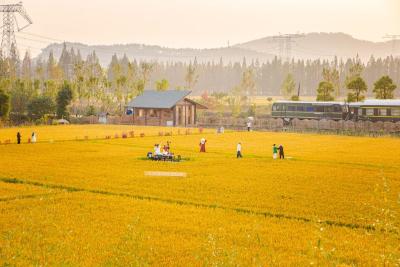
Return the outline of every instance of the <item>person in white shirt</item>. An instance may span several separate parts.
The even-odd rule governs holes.
[[[249,122],[251,121],[247,122],[247,129],[249,133],[251,130],[251,122]]]
[[[36,134],[35,132],[32,132],[31,139],[31,143],[36,143],[37,139]]]
[[[242,158],[242,154],[241,153],[242,147],[240,141],[237,145],[237,158]]]
[[[159,144],[156,144],[155,149],[155,155],[162,155],[161,151],[160,146]]]

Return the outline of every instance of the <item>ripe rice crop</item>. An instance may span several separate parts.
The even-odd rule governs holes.
[[[95,126],[41,127],[38,137],[65,141],[61,142],[0,146],[0,265],[95,265],[212,266],[315,265],[399,265],[400,187],[400,140],[389,138],[369,138],[303,134],[246,132],[229,132],[219,135],[210,129],[200,135],[194,128],[188,136],[183,128],[180,136],[175,128],[116,126]],[[185,159],[181,162],[155,162],[144,159],[155,143],[162,143],[171,142],[171,150]],[[103,136],[132,131],[145,133],[145,137],[100,139],[91,138],[83,142],[74,138],[81,129],[90,129],[79,136]],[[284,144],[287,160],[273,160],[270,149],[273,143]],[[186,173],[187,177],[160,177],[144,176],[149,171]],[[0,130],[0,139],[12,138],[17,129]],[[207,140],[206,153],[199,153],[199,139],[204,136]],[[236,142],[242,142],[244,158],[236,159]],[[160,131],[172,131],[172,136],[160,135]]]

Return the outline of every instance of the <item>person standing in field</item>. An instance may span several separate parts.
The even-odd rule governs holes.
[[[280,159],[284,159],[285,158],[284,153],[284,149],[282,145],[280,145],[278,149],[279,149],[279,157]]]
[[[247,124],[247,131],[250,132],[251,131],[251,127],[252,125],[250,121],[248,121]]]
[[[36,143],[37,139],[36,134],[35,132],[32,132],[31,139],[31,143]]]
[[[273,154],[273,158],[274,160],[277,159],[278,147],[277,148],[276,144],[273,144],[272,150]]]
[[[21,144],[21,137],[22,137],[19,131],[17,134],[17,144]]]
[[[242,158],[242,154],[241,153],[242,147],[240,141],[237,145],[237,158]]]
[[[205,146],[206,142],[207,142],[205,138],[202,138],[200,141],[200,145],[199,143],[200,147],[200,152],[206,152],[206,148]]]

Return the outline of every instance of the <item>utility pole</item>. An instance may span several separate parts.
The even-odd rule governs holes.
[[[2,55],[7,58],[15,56],[17,53],[17,45],[15,35],[16,29],[18,32],[24,29],[33,23],[31,19],[23,6],[22,2],[18,2],[20,3],[14,4],[0,5],[0,11],[3,15],[3,24],[0,28],[4,29],[3,30],[2,34],[1,51]],[[21,15],[24,20],[28,21],[26,25],[22,27],[19,27],[16,15],[17,13]]]
[[[280,35],[272,36],[273,40],[278,41],[279,49],[279,56],[281,59],[285,58],[285,60],[289,62],[292,58],[292,43],[295,43],[295,39],[299,38],[304,37],[304,34],[278,34]]]
[[[392,45],[392,56],[395,56],[396,48],[397,40],[400,39],[400,35],[393,35],[387,34],[382,38],[385,39],[391,39]]]

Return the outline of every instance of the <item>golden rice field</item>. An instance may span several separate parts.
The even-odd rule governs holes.
[[[400,139],[261,132],[227,132],[219,136],[215,131],[192,129],[187,136],[185,129],[149,127],[84,125],[28,128],[0,129],[0,142],[9,139],[14,143],[17,130],[22,132],[24,144],[0,144],[0,266],[255,266],[398,266],[400,262]],[[185,159],[181,162],[156,162],[145,160],[146,153],[153,150],[153,144],[171,141],[171,150]],[[272,160],[271,149],[272,143],[283,144],[286,149],[287,160]],[[170,171],[187,173],[187,177],[157,177],[145,176],[144,171]],[[37,132],[39,143],[27,144],[25,139],[33,130]],[[198,144],[201,137],[207,138],[207,152],[200,154]],[[236,142],[242,142],[244,158],[236,159]],[[134,137],[123,139],[119,133],[134,131]],[[172,136],[159,136],[160,132],[172,132]]]

